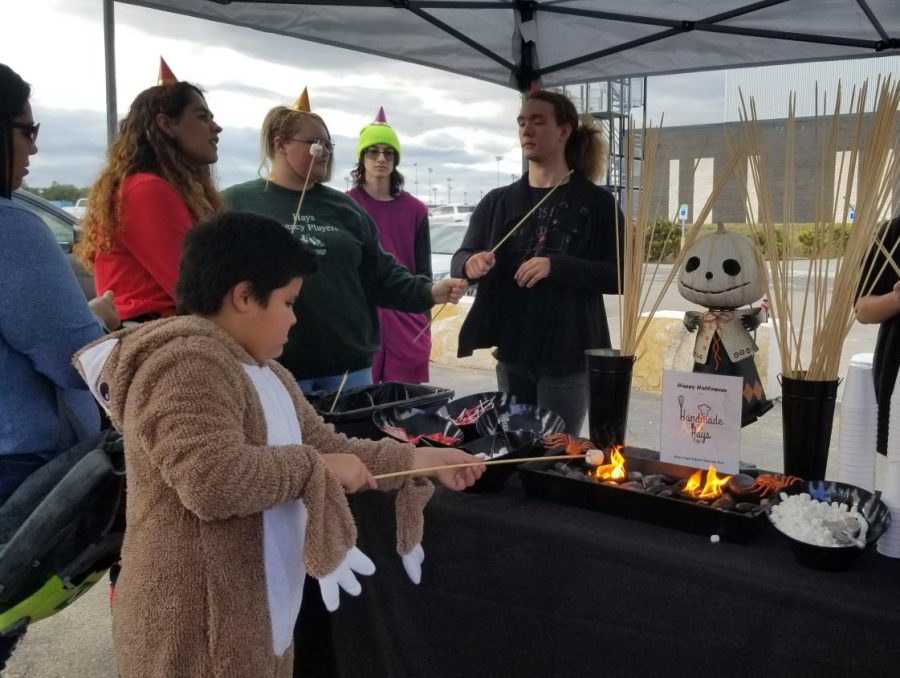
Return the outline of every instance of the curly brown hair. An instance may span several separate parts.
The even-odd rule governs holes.
[[[75,247],[75,252],[86,269],[91,272],[97,253],[110,251],[116,231],[122,227],[119,215],[121,192],[124,180],[131,175],[142,172],[157,174],[171,184],[183,200],[194,221],[198,222],[222,210],[223,200],[214,185],[211,166],[205,165],[197,167],[187,164],[177,143],[164,134],[156,122],[157,115],[164,114],[171,118],[178,118],[190,104],[195,93],[203,99],[203,93],[197,86],[185,82],[149,87],[140,93],[133,102],[127,115],[120,124],[119,136],[109,150],[107,164],[91,188],[87,214],[84,219],[81,240]]]

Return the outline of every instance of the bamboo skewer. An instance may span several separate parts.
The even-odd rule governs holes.
[[[334,399],[329,410],[329,414],[332,413],[340,396],[348,377],[349,370],[344,373],[338,389]]]
[[[533,461],[555,461],[579,459],[586,458],[586,454],[578,455],[564,455],[531,457],[516,459],[503,459],[459,464],[455,464],[419,469],[414,469],[403,471],[388,473],[374,476],[374,480],[380,480],[416,474],[421,474],[435,471],[476,466],[484,466],[508,464],[515,464]]]
[[[573,174],[574,170],[569,170],[552,188],[549,192],[540,199],[512,228],[489,252],[494,254],[498,248],[527,220],[542,203],[548,199],[565,180]],[[449,302],[445,302],[432,316],[424,328],[414,337],[413,342],[417,341],[431,326],[434,321],[443,311]]]
[[[557,189],[563,183],[573,174],[574,170],[570,169],[552,188],[549,192],[542,197],[512,228],[489,252],[495,253],[504,242],[531,216],[537,208],[551,196]]]
[[[771,313],[776,325],[775,337],[782,355],[782,372],[787,377],[824,382],[838,378],[842,345],[855,320],[854,304],[858,296],[869,293],[887,265],[900,274],[893,255],[898,243],[883,244],[878,227],[891,189],[900,178],[900,163],[897,153],[889,160],[886,151],[894,145],[900,88],[888,79],[877,84],[873,113],[866,114],[867,84],[851,94],[849,108],[850,123],[843,121],[840,88],[835,98],[828,130],[818,131],[825,119],[819,120],[819,97],[816,93],[816,151],[820,158],[815,171],[816,199],[808,277],[802,290],[793,291],[791,284],[794,268],[790,248],[797,225],[793,223],[795,98],[791,97],[785,137],[785,169],[782,231],[785,249],[783,257],[777,251],[777,238],[766,173],[767,161],[756,114],[755,102],[751,99],[749,109],[741,95],[741,117],[749,161],[749,169],[759,201],[759,229],[766,237],[766,256],[770,266],[768,283]],[[848,223],[851,202],[855,202],[856,215],[852,225]],[[884,259],[879,268],[872,253],[880,254]],[[758,228],[750,213],[751,230]],[[858,185],[855,201],[850,191]]]

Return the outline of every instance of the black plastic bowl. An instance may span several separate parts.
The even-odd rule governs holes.
[[[487,407],[497,407],[504,406],[512,402],[513,398],[505,392],[495,391],[472,394],[453,400],[438,409],[436,413],[449,419],[458,425],[464,432],[466,441],[474,440],[481,437],[476,428],[477,418],[468,424],[462,424],[456,421],[466,409],[475,407],[482,403]]]
[[[544,436],[565,431],[565,423],[559,415],[552,411],[533,404],[519,403],[509,403],[502,406],[498,406],[484,414],[476,423],[477,432],[483,437],[488,437],[503,431],[532,431]]]
[[[434,410],[395,407],[376,411],[373,416],[374,424],[385,434],[402,442],[409,442],[418,446],[445,447],[458,447],[465,437],[462,430],[451,421],[436,414]],[[427,437],[435,434],[441,434],[452,438],[453,442],[444,443]],[[419,437],[415,443],[409,439]],[[401,428],[407,435],[400,433]]]
[[[858,510],[868,522],[868,530],[864,549],[854,545],[842,546],[818,546],[800,541],[784,533],[772,522],[771,508],[781,502],[780,493],[776,493],[769,501],[767,512],[768,518],[775,528],[787,541],[799,562],[816,569],[830,571],[848,570],[861,555],[864,550],[868,550],[881,536],[890,524],[891,516],[889,509],[879,498],[869,491],[852,485],[831,481],[813,480],[794,484],[781,491],[788,495],[794,495],[806,492],[816,500],[830,502],[835,501],[851,506],[858,504]]]
[[[543,451],[540,435],[532,431],[511,431],[477,439],[462,444],[460,448],[474,454],[484,454],[488,461],[495,460],[525,458]],[[515,470],[516,464],[503,464],[494,466],[487,466],[480,479],[467,490],[474,492],[491,492],[499,490]]]

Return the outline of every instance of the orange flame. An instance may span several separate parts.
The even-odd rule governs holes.
[[[691,475],[681,492],[693,498],[700,499],[714,499],[719,497],[723,493],[723,489],[726,483],[730,480],[731,476],[724,476],[720,478],[717,473],[714,465],[710,464],[706,476],[705,482],[701,489],[701,481],[703,472],[699,470]]]
[[[626,478],[625,461],[625,457],[621,454],[622,446],[616,445],[612,448],[611,457],[611,463],[599,466],[592,470],[589,475],[598,480],[618,480]]]

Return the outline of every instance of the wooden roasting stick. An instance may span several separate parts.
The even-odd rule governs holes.
[[[513,464],[534,461],[564,461],[587,458],[587,454],[580,454],[578,455],[569,455],[543,456],[515,459],[505,459],[459,464],[454,464],[442,466],[388,473],[374,476],[374,480],[380,480],[447,469],[471,467],[470,466]]]
[[[333,412],[336,405],[346,382],[348,377],[349,370],[344,373],[338,389],[331,406],[329,410],[329,414]]]
[[[552,195],[555,191],[575,170],[569,170],[564,177],[523,216],[513,227],[489,252],[494,253],[530,216],[531,216],[538,207]],[[434,321],[443,311],[447,305],[445,302],[432,316],[425,327],[417,334],[413,341],[417,341],[422,334],[431,326]]]

